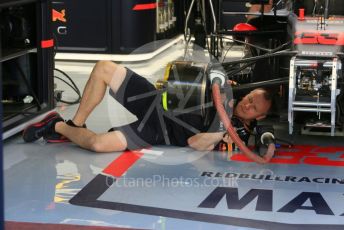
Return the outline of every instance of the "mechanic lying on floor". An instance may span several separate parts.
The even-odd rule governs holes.
[[[197,150],[212,150],[220,141],[231,142],[225,131],[210,132],[206,127],[202,127],[202,121],[200,117],[196,117],[186,113],[178,118],[200,131],[199,133],[195,134],[188,129],[167,118],[164,118],[164,126],[162,129],[159,119],[159,115],[156,109],[149,110],[151,104],[156,102],[156,95],[141,98],[137,100],[128,101],[127,99],[134,96],[156,91],[155,86],[141,76],[122,66],[109,61],[99,61],[95,66],[85,87],[81,101],[77,111],[73,119],[65,122],[59,114],[55,112],[50,113],[40,122],[31,125],[26,128],[23,133],[23,139],[27,142],[32,142],[37,140],[42,137],[49,142],[62,142],[71,141],[83,148],[96,152],[105,152],[122,151],[126,149],[137,149],[153,145],[159,145],[168,144],[180,146],[189,146]],[[110,94],[126,108],[132,113],[137,116],[138,120],[128,125],[111,129],[106,133],[97,134],[86,128],[85,122],[89,115],[104,97],[107,87],[110,87]],[[236,105],[233,113],[232,122],[235,127],[240,127],[244,132],[241,138],[246,142],[255,123],[266,116],[271,106],[272,100],[269,92],[261,88],[252,91],[244,97]],[[148,119],[141,124],[148,112],[152,112]],[[166,134],[168,137],[169,143],[166,143]]]

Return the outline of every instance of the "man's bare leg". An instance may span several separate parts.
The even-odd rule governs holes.
[[[55,116],[48,117],[43,123],[39,122],[28,126],[23,133],[23,139],[27,142],[32,142],[46,135],[50,135],[54,131],[64,136],[81,147],[87,149],[97,152],[104,152],[121,151],[127,148],[127,142],[125,137],[121,131],[114,131],[102,134],[97,134],[85,128],[73,127],[66,124],[60,116]],[[82,126],[93,109],[100,103],[104,96],[107,86],[108,86],[116,93],[126,76],[126,69],[123,67],[112,62],[106,61],[100,61],[95,66],[87,83],[77,112],[73,120],[74,124],[78,126]]]
[[[63,122],[57,122],[55,125],[55,131],[61,134],[69,139],[74,143],[78,145],[83,148],[96,152],[105,152],[122,151],[127,148],[127,142],[125,137],[122,132],[118,131],[114,131],[102,134],[97,134],[88,129],[82,128],[72,127]]]
[[[100,61],[96,63],[86,84],[81,100],[80,104],[77,111],[72,120],[75,125],[79,126],[83,125],[90,114],[94,109],[102,100],[104,97],[107,87],[108,86],[116,93],[118,89],[124,81],[126,74],[126,69],[122,66],[110,61]]]
[[[104,97],[107,87],[109,87],[116,93],[126,77],[126,69],[122,66],[110,61],[99,61],[94,67],[85,87],[80,104],[77,111],[72,120],[75,125],[82,126],[90,114],[94,109],[102,100]],[[57,122],[55,126],[55,131],[61,134],[79,146],[86,149],[97,152],[105,152],[122,151],[127,148],[127,142],[125,137],[121,131],[115,131],[102,134],[97,134],[88,129],[72,127],[62,122]]]

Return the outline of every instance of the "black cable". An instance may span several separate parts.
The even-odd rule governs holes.
[[[279,56],[285,56],[294,55],[298,53],[297,51],[282,50],[274,53],[266,54],[258,56],[251,57],[238,60],[231,61],[221,64],[222,65],[230,65],[240,63],[244,63],[248,62],[255,61],[267,58]],[[220,64],[214,64],[214,66],[218,65]]]
[[[255,64],[255,60],[251,62],[249,62],[238,69],[234,68],[229,68],[226,66],[224,66],[228,77],[232,76],[236,74],[250,66],[254,64]],[[266,54],[270,54],[278,52],[281,49],[290,44],[290,42],[287,42],[273,49],[269,49],[269,52]],[[227,64],[231,66],[234,65],[238,64],[242,64],[242,62],[237,62],[235,63],[225,63],[227,66]],[[247,45],[251,45],[250,43],[239,41]],[[231,39],[227,38],[225,39],[232,40],[237,40],[235,39]],[[263,56],[261,55],[259,56],[254,56],[254,57],[258,57]],[[225,55],[226,56],[229,49],[228,49]],[[222,64],[224,64],[224,60],[223,58]],[[258,47],[252,46],[256,48]],[[252,58],[254,58],[253,57],[249,57]]]
[[[251,43],[249,43],[245,41],[240,40],[232,38],[229,38],[221,35],[217,35],[217,36],[226,40],[228,40],[236,42],[244,45],[249,45],[247,46],[253,47],[259,50],[266,51],[264,52],[269,52],[272,50],[259,46],[255,45]]]
[[[201,5],[197,5],[196,7],[198,6],[201,13],[202,23],[203,32],[205,33],[206,45],[207,52],[209,53],[211,59],[212,57],[210,49],[210,46],[207,34],[206,21],[203,14],[203,9]],[[187,52],[192,36],[191,32],[190,30],[190,35],[187,39],[187,36],[184,32],[184,39],[186,42],[184,50],[184,56],[183,58],[185,61]],[[195,37],[195,33],[193,36]]]
[[[224,63],[226,57],[229,51],[229,50],[233,48],[234,44],[232,43],[227,49],[224,56],[223,57],[222,62],[220,63]],[[221,37],[221,39],[222,39],[222,38]]]
[[[81,94],[79,89],[71,78],[63,71],[54,67],[54,71],[56,71],[60,73],[65,77],[71,82],[71,84],[67,82],[67,81],[59,77],[54,75],[54,78],[58,79],[63,82],[71,88],[72,88],[74,92],[78,95],[78,98],[74,101],[66,101],[61,99],[55,98],[58,102],[67,103],[65,104],[71,105],[75,104],[80,103],[81,99]],[[54,55],[53,53],[54,60],[57,53],[58,41],[57,37],[55,33],[53,33],[54,43]]]
[[[67,78],[68,78],[73,85],[75,90],[78,92],[76,93],[80,95],[80,91],[72,79],[63,71],[59,69],[55,68],[54,70],[61,73],[62,74]]]
[[[55,78],[60,80],[66,84],[73,89],[73,90],[78,96],[78,98],[74,101],[68,101],[56,98],[55,99],[60,102],[67,103],[65,104],[71,105],[80,103],[81,99],[81,94],[79,89],[71,78],[63,71],[59,69],[55,68],[54,70],[60,73],[65,77],[71,82],[71,84],[69,83],[65,80],[57,76],[54,76]]]
[[[227,72],[227,77],[229,77],[233,76],[238,73],[242,71],[250,66],[253,66],[251,65],[255,64],[255,62],[249,62],[243,65],[243,66],[238,69],[236,69],[230,72]]]
[[[273,53],[278,51],[288,45],[291,44],[291,41],[289,41],[273,49],[270,49],[255,45],[251,43],[245,42],[247,41],[238,40],[233,38],[229,38],[221,35],[217,35],[217,36],[226,40],[229,40],[240,43],[241,44],[256,48],[256,49],[264,51],[268,53]]]
[[[186,41],[184,51],[184,56],[183,58],[185,61],[187,53],[188,52],[189,44],[191,40],[191,36],[192,38],[191,33],[190,31],[190,35],[188,39],[187,38],[185,34],[184,38]]]
[[[65,80],[57,76],[54,77],[57,79],[58,79],[63,82],[70,87],[76,92],[77,92],[77,89],[74,88],[72,84],[69,83]]]
[[[210,56],[211,57],[212,57],[211,54],[209,41],[207,37],[207,29],[205,14],[202,13],[205,13],[205,9],[202,8],[202,3],[200,6],[200,9],[202,17],[202,22],[203,20],[202,24],[204,32],[206,35],[205,37],[206,41],[207,50]]]
[[[289,77],[283,77],[285,78],[280,78],[269,80],[262,81],[256,82],[252,82],[244,84],[243,84],[233,87],[232,88],[233,91],[240,91],[256,89],[256,88],[263,87],[273,86],[275,85],[288,84],[289,82]]]

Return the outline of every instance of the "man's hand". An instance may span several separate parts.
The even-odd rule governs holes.
[[[265,162],[266,163],[267,163],[271,160],[274,155],[275,150],[276,148],[275,149],[275,145],[276,144],[272,143],[270,144],[269,144],[267,152],[263,157],[263,158]]]
[[[213,150],[213,149],[218,142],[223,138],[224,132],[216,132],[214,133],[199,133],[193,136],[188,139],[188,144],[190,147],[199,151],[208,151]]]
[[[231,138],[227,132],[226,132],[223,136],[222,140],[228,144],[232,144],[233,142]]]

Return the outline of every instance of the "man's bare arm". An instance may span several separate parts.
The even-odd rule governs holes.
[[[189,138],[188,139],[188,145],[196,150],[201,151],[208,151],[213,150],[216,144],[223,139],[224,132],[217,132],[213,133],[199,133]]]

